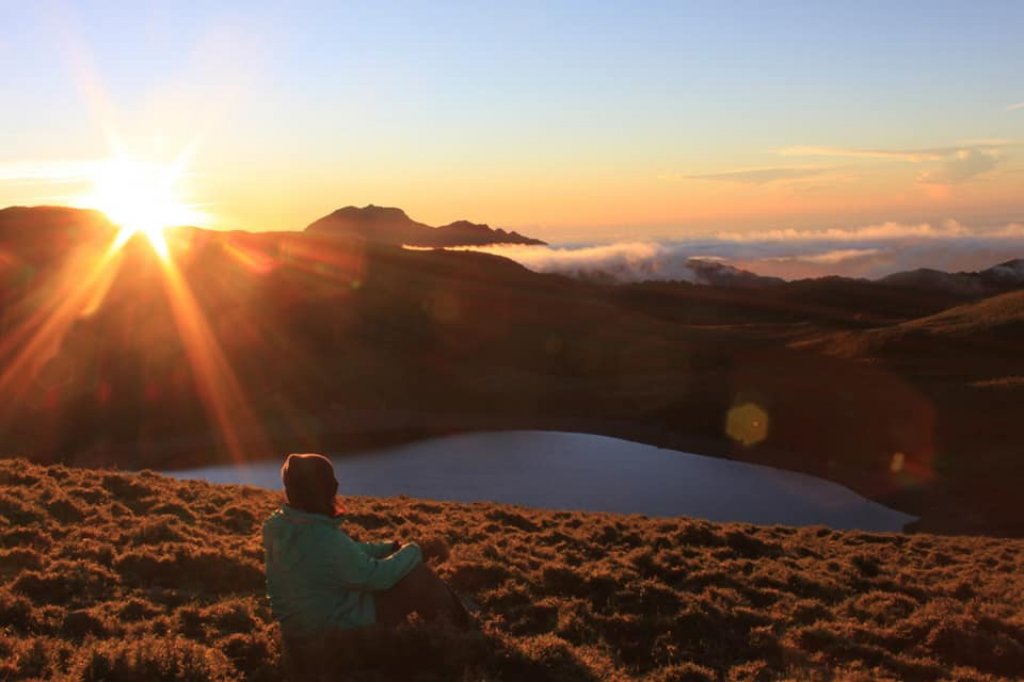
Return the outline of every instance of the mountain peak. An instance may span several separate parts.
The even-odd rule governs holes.
[[[471,246],[498,244],[544,244],[544,242],[511,232],[464,220],[459,220],[441,227],[433,227],[413,220],[400,208],[376,206],[370,203],[366,207],[347,206],[339,209],[309,225],[305,231],[332,236],[355,236],[371,242],[390,244],[428,247]]]
[[[460,219],[441,227],[456,229],[466,229],[473,230],[488,229],[487,225],[473,223],[464,219]]]
[[[358,207],[354,205],[350,205],[338,209],[331,214],[333,216],[343,216],[362,217],[372,219],[400,219],[411,220],[402,208],[378,206],[371,203],[363,207]]]

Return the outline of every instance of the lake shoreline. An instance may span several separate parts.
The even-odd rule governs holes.
[[[510,430],[459,434],[359,452],[330,453],[339,471],[342,495],[401,496],[431,500],[512,504],[538,509],[633,514],[660,517],[685,516],[723,522],[742,522],[766,525],[824,525],[835,528],[901,533],[914,517],[865,498],[838,483],[765,465],[733,461],[600,435],[556,431]],[[279,460],[164,472],[177,478],[198,478],[209,482],[241,483],[279,490]]]
[[[289,452],[330,452],[338,456],[448,435],[507,430],[537,430],[588,433],[733,461],[765,464],[778,469],[815,476],[845,487],[870,500],[918,517],[905,531],[966,535],[1016,536],[1015,531],[989,527],[982,518],[963,512],[956,498],[935,486],[877,495],[890,475],[888,470],[871,475],[859,470],[823,470],[819,460],[804,460],[763,445],[748,448],[724,439],[675,431],[656,424],[628,420],[542,415],[431,412],[388,409],[354,409],[335,406],[322,412],[292,413],[260,425],[259,433],[244,430],[236,435],[242,448],[255,454],[249,461],[272,461]],[[144,451],[139,458],[139,448],[115,445],[76,454],[68,464],[87,467],[123,466],[124,461],[142,460],[138,468],[171,471],[232,462],[224,445],[205,432],[185,435],[172,441],[139,445]]]

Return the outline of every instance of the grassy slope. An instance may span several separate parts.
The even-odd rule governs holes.
[[[481,606],[482,632],[468,636],[411,627],[378,644],[387,651],[378,668],[362,667],[359,679],[410,679],[415,669],[432,673],[416,679],[852,679],[963,680],[1012,678],[1024,674],[1024,541],[953,537],[885,535],[590,514],[533,511],[503,505],[434,503],[407,499],[353,498],[348,528],[355,536],[443,540],[450,549],[436,569]],[[258,526],[278,502],[275,494],[251,488],[176,481],[157,475],[40,466],[8,459],[0,467],[0,679],[280,679],[281,669],[277,632],[264,597]]]
[[[1020,335],[1024,329],[1024,291],[1015,291],[947,309],[934,314],[871,330],[833,332],[811,340],[795,343],[794,347],[809,348],[840,357],[880,361],[896,367],[910,366],[919,375],[961,379],[960,374],[980,374],[987,379],[986,372],[1012,371],[1020,366],[1014,362],[1023,346]],[[1003,363],[994,368],[990,365],[997,362]]]

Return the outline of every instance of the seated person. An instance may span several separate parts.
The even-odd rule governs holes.
[[[413,611],[427,621],[445,617],[462,628],[470,624],[467,612],[453,592],[423,562],[423,554],[417,544],[355,542],[342,528],[343,512],[337,498],[338,483],[330,460],[319,454],[290,454],[281,470],[287,503],[269,517],[263,527],[268,596],[274,616],[279,621],[286,648],[302,648],[313,642],[322,643],[348,631],[374,626],[393,627],[402,624]]]

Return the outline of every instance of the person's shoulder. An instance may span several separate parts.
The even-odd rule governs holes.
[[[325,517],[324,521],[317,523],[310,524],[310,532],[318,537],[325,537],[345,541],[351,541],[351,539],[337,521],[327,521]]]
[[[263,521],[262,530],[264,536],[279,531],[288,524],[283,507],[275,510]]]
[[[285,509],[283,506],[277,508],[268,515],[264,522],[264,525],[271,523],[277,523],[282,521],[285,515]]]
[[[263,528],[264,535],[285,533],[318,539],[327,538],[350,539],[339,526],[341,520],[306,512],[285,505],[275,511],[264,521]]]

